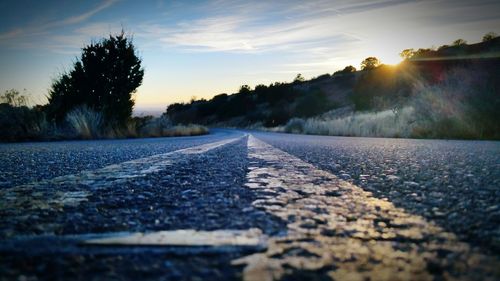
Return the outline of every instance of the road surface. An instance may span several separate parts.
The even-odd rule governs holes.
[[[251,131],[213,130],[210,135],[196,137],[10,144],[0,144],[0,279],[13,280],[124,279],[181,280],[500,280],[500,142],[353,138],[295,135]]]

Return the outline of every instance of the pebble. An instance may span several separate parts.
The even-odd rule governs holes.
[[[408,186],[412,188],[420,187],[419,186],[419,184],[415,182],[411,181],[405,181],[403,184]]]
[[[351,178],[351,177],[350,175],[346,173],[341,173],[339,177],[344,180],[347,180]]]
[[[388,175],[386,178],[391,181],[396,181],[400,180],[400,177],[393,175]]]

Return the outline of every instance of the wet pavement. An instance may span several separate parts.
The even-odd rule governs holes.
[[[36,182],[29,182],[33,175],[46,175],[36,169],[22,178],[22,172],[9,168],[19,176],[18,184],[0,188],[0,279],[11,280],[124,279],[171,280],[500,280],[499,255],[495,248],[500,237],[498,209],[500,142],[458,142],[320,137],[251,132],[250,135],[235,131],[216,130],[212,135],[198,138],[175,138],[127,144],[125,140],[109,151],[122,151],[128,156],[116,156],[107,163],[86,159],[88,165],[96,168],[75,172],[64,170],[54,177],[45,176]],[[23,155],[4,144],[0,153]],[[32,144],[30,150],[37,151],[36,145],[57,150],[56,144]],[[149,144],[153,149],[152,153],[132,152],[136,148],[144,152]],[[475,220],[469,231],[461,232],[465,224]],[[49,151],[33,156],[40,161]],[[462,217],[453,220],[452,212]],[[60,166],[68,165],[62,160]]]

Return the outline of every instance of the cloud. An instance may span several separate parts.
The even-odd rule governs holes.
[[[17,27],[4,33],[0,33],[0,45],[6,45],[12,47],[25,47],[30,46],[37,47],[36,44],[33,44],[31,39],[34,37],[51,33],[55,29],[61,27],[65,27],[69,25],[74,25],[85,21],[101,11],[110,7],[119,0],[105,0],[92,9],[79,14],[68,17],[61,20],[49,21],[43,24],[39,24],[25,27]]]
[[[159,41],[168,46],[177,46],[189,51],[221,51],[240,52],[244,53],[282,50],[299,51],[305,48],[309,49],[329,43],[360,41],[359,36],[345,31],[346,24],[341,21],[340,16],[401,5],[412,1],[407,0],[369,1],[353,4],[349,1],[306,1],[294,4],[287,1],[274,1],[270,3],[250,6],[248,2],[219,0],[208,4],[204,9],[203,17],[177,23],[173,25],[151,24],[142,26],[143,32],[153,38],[159,38]]]
[[[390,7],[398,5],[410,3],[414,2],[418,2],[419,1],[411,0],[390,0],[386,1],[367,1],[363,3],[357,3],[353,4],[351,3],[348,5],[341,7],[336,10],[340,13],[344,14],[348,14],[362,12]]]
[[[70,17],[67,18],[62,21],[53,23],[56,25],[61,25],[74,24],[82,22],[86,20],[101,11],[111,6],[118,1],[116,0],[105,0],[99,5],[93,9],[82,14]]]
[[[324,20],[306,20],[294,23],[288,22],[280,22],[272,24],[262,23],[260,18],[249,16],[224,16],[220,17],[213,17],[194,20],[177,24],[175,28],[163,28],[158,25],[149,26],[144,29],[150,32],[153,32],[152,37],[159,37],[161,42],[169,45],[187,47],[192,50],[199,51],[222,51],[245,52],[255,52],[281,48],[287,48],[306,44],[311,44],[315,41],[323,41],[326,39],[333,39],[344,35],[334,32],[328,28],[328,19]]]
[[[119,24],[107,22],[94,22],[75,29],[69,34],[56,34],[49,36],[48,40],[41,43],[38,47],[42,47],[53,52],[64,54],[74,54],[81,48],[91,40],[101,38],[109,34],[119,33],[122,28]]]
[[[23,33],[22,29],[18,28],[14,29],[13,29],[7,32],[3,33],[0,34],[0,42],[4,40],[7,40],[18,36]]]

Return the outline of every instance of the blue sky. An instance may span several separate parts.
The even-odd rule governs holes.
[[[386,63],[397,63],[399,52],[406,48],[432,47],[450,43],[460,37],[472,43],[480,41],[484,34],[491,31],[500,33],[500,1],[405,1],[401,0],[359,1],[225,1],[143,1],[121,0],[67,1],[17,1],[0,2],[0,92],[13,88],[27,91],[33,103],[46,103],[45,97],[52,81],[61,72],[69,69],[85,44],[124,29],[131,35],[143,61],[145,72],[143,84],[135,95],[137,109],[162,109],[171,102],[188,101],[192,96],[209,98],[215,94],[235,92],[242,83],[252,86],[279,81],[291,81],[299,73],[308,78],[336,71],[347,65],[358,67],[361,60],[369,56],[376,56]]]

